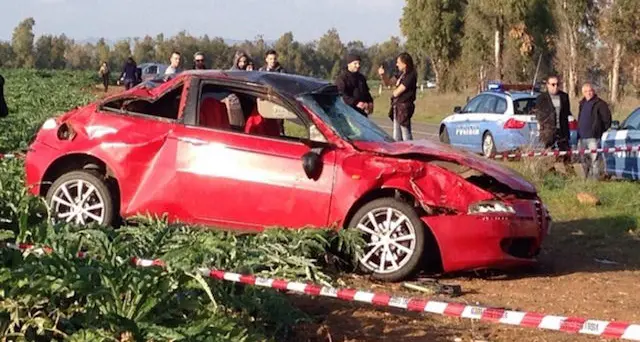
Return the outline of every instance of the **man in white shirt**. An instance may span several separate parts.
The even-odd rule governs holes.
[[[181,58],[181,54],[179,52],[175,51],[174,51],[171,56],[170,61],[170,65],[165,71],[165,75],[169,75],[176,74],[180,73],[181,71],[179,67]]]

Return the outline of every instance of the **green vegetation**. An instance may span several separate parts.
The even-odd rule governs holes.
[[[293,327],[311,319],[292,305],[284,294],[268,290],[205,279],[195,271],[200,267],[213,268],[272,277],[304,280],[336,285],[332,274],[338,265],[353,264],[351,258],[362,244],[356,231],[309,230],[288,231],[274,228],[259,235],[241,235],[169,223],[163,218],[139,218],[131,225],[114,229],[96,226],[84,227],[50,224],[46,207],[41,199],[28,195],[25,185],[22,160],[0,160],[0,246],[0,321],[0,336],[10,341],[135,341],[235,341],[280,340],[291,338]],[[0,151],[6,152],[24,148],[34,132],[46,118],[85,103],[93,97],[81,90],[95,83],[90,74],[75,72],[55,72],[18,71],[5,74],[10,81],[7,98],[11,112],[9,118],[0,122],[3,138],[0,142]],[[54,252],[40,256],[4,248],[5,241],[52,247]],[[151,259],[160,258],[168,264],[166,268],[134,268],[129,261],[134,256]],[[350,258],[343,260],[328,255],[330,250]],[[75,257],[79,251],[88,252],[88,258]]]

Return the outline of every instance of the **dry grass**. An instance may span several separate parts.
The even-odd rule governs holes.
[[[444,118],[453,113],[454,106],[464,106],[468,96],[472,97],[474,93],[438,93],[432,89],[425,89],[424,93],[418,92],[416,103],[416,111],[413,120],[419,122],[438,123]],[[377,88],[371,90],[375,100],[374,117],[387,117],[390,104],[391,91],[385,90],[379,96]]]

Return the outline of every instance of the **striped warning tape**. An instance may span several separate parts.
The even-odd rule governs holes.
[[[421,298],[410,298],[379,292],[371,292],[348,288],[338,288],[310,283],[305,283],[281,279],[266,278],[206,268],[202,268],[198,270],[203,276],[219,280],[299,293],[308,295],[332,298],[346,301],[366,303],[377,306],[396,308],[414,312],[424,312],[452,317],[471,319],[500,324],[565,332],[566,333],[592,335],[608,338],[640,341],[640,324],[615,321],[609,321],[550,315],[533,312],[526,312],[458,303],[437,301]],[[165,263],[159,259],[145,259],[134,257],[130,261],[135,265],[141,267],[166,267]],[[49,253],[53,250],[49,247],[37,248],[29,244],[5,244],[9,248],[23,251],[32,249],[41,253]],[[86,257],[87,253],[79,252],[78,257]]]
[[[10,153],[12,154],[0,154],[0,160],[19,159],[23,158],[23,155],[21,154],[14,154]]]
[[[504,153],[491,155],[487,158],[494,159],[522,158],[524,157],[529,158],[534,157],[557,156],[565,156],[569,154],[578,155],[599,154],[597,153],[609,154],[623,152],[640,152],[640,145],[634,146],[628,145],[630,146],[620,146],[607,148],[589,149],[579,149],[567,151],[556,150],[542,151],[536,151],[520,152],[510,153],[506,152]]]
[[[424,312],[453,317],[472,319],[501,324],[560,331],[568,333],[594,335],[609,338],[623,339],[640,341],[640,325],[621,322],[585,319],[576,317],[568,317],[548,315],[532,312],[525,312],[447,302],[442,302],[418,298],[409,298],[390,295],[386,293],[376,293],[346,288],[337,288],[278,279],[261,278],[254,276],[203,268],[199,270],[202,275],[216,279],[256,286],[290,291],[315,296],[335,298],[347,301],[353,301],[382,306],[397,308],[417,312]]]

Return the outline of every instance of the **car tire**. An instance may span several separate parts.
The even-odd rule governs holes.
[[[358,256],[359,269],[366,273],[372,274],[372,278],[383,281],[392,282],[400,281],[409,277],[418,271],[423,257],[425,245],[425,227],[414,209],[406,203],[393,198],[380,198],[367,203],[356,212],[350,222],[349,227],[360,230],[366,243],[380,243],[373,246],[365,246],[362,254]],[[397,226],[389,232],[389,225],[399,222]],[[374,226],[371,221],[371,216],[376,221]],[[392,215],[389,220],[389,211]]]
[[[450,140],[446,126],[442,126],[440,130],[439,137],[440,142],[447,144],[450,144]]]
[[[115,213],[113,200],[113,196],[102,176],[94,172],[77,170],[64,174],[55,181],[49,189],[46,196],[46,203],[51,208],[52,217],[54,222],[63,222],[81,224],[86,224],[94,222],[104,226],[110,226],[114,221]],[[78,192],[83,196],[78,198]],[[63,218],[58,215],[65,215]]]
[[[496,149],[495,140],[490,132],[488,132],[488,131],[484,133],[482,140],[482,146],[483,156],[486,157],[494,156],[495,155],[497,151]]]

